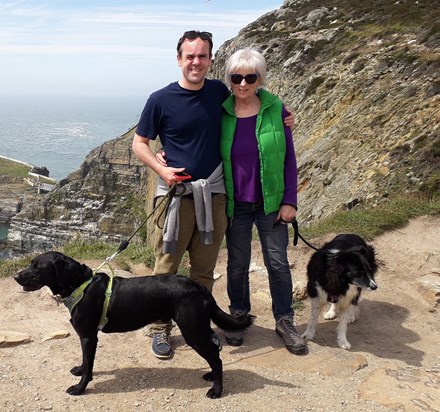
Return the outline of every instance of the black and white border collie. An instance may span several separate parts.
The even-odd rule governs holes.
[[[355,234],[342,234],[337,236],[312,255],[307,267],[307,275],[308,279],[307,288],[308,295],[311,299],[311,316],[306,331],[301,336],[309,340],[313,340],[320,311],[326,301],[330,302],[330,309],[324,314],[324,319],[333,319],[339,316],[339,323],[337,329],[337,342],[339,347],[349,350],[351,346],[346,337],[347,325],[355,321],[359,314],[358,302],[360,298],[362,289],[371,290],[378,289],[374,278],[377,268],[374,248],[366,244],[364,240]]]

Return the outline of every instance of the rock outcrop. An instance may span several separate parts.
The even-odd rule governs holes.
[[[320,0],[286,0],[281,8],[263,16],[240,31],[238,36],[222,45],[216,55],[213,76],[222,78],[225,60],[236,50],[245,47],[257,48],[264,54],[268,65],[267,88],[276,94],[295,112],[296,122],[294,137],[299,169],[299,217],[304,223],[327,215],[341,208],[351,208],[361,203],[374,205],[397,191],[415,191],[440,192],[440,24],[440,2],[417,1],[337,1],[323,6]]]
[[[222,45],[216,54],[211,76],[222,79],[225,60],[236,50],[243,47],[254,47],[262,51],[268,63],[267,89],[279,95],[285,104],[294,110],[296,118],[294,137],[299,169],[299,218],[302,224],[326,216],[339,209],[350,209],[360,204],[373,206],[397,192],[440,193],[440,24],[440,1],[372,0],[340,0],[324,5],[318,0],[286,0],[281,8],[266,14],[240,31],[238,36]],[[111,140],[90,153],[79,170],[60,183],[58,188],[35,203],[27,205],[12,219],[8,242],[16,251],[44,250],[78,235],[87,239],[117,240],[129,234],[144,215],[145,192],[152,191],[154,176],[147,177],[146,169],[136,159],[131,150],[132,131],[118,139]],[[147,198],[150,203],[153,195],[148,192]]]
[[[120,137],[109,141],[91,151],[79,169],[60,182],[55,190],[41,197],[37,201],[25,204],[22,211],[11,219],[7,245],[16,252],[44,251],[78,237],[86,241],[90,240],[119,241],[132,233],[145,214],[145,195],[147,187],[146,169],[132,153],[131,144],[134,131],[133,129]]]

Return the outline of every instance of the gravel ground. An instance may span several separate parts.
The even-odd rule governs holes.
[[[348,327],[348,338],[352,345],[350,352],[338,348],[335,341],[337,322],[320,320],[314,342],[309,342],[307,356],[297,356],[290,354],[274,331],[267,280],[258,246],[254,245],[253,268],[251,278],[253,314],[257,316],[255,325],[246,333],[244,345],[236,349],[224,343],[223,332],[216,330],[223,341],[224,391],[222,398],[213,400],[204,397],[210,386],[201,376],[208,370],[206,362],[186,345],[178,330],[173,331],[172,343],[176,351],[172,359],[161,361],[152,356],[149,339],[143,330],[122,334],[100,335],[93,379],[83,396],[74,397],[65,393],[65,389],[79,380],[69,373],[70,368],[80,363],[81,354],[79,341],[69,322],[68,310],[63,306],[58,306],[45,290],[24,294],[12,278],[0,279],[0,336],[6,331],[22,333],[30,337],[30,343],[10,346],[0,344],[0,410],[5,411],[236,411],[330,411],[335,412],[440,411],[439,313],[435,306],[438,297],[440,258],[440,218],[421,218],[402,229],[388,233],[376,239],[374,245],[382,264],[377,277],[379,290],[364,295],[360,305],[361,315],[359,321]],[[290,251],[294,279],[300,289],[305,280],[305,267],[312,251],[303,244]],[[227,309],[225,270],[226,252],[222,249],[217,270],[219,276],[213,294],[222,308]],[[308,318],[308,302],[304,301],[304,308],[297,311],[296,318],[299,332],[304,332]],[[59,332],[62,338],[45,340],[48,334]],[[137,274],[146,274],[147,269],[136,267]],[[427,278],[431,279],[431,287],[422,287]],[[322,244],[326,239],[313,239],[314,244]],[[85,262],[95,268],[100,262]]]

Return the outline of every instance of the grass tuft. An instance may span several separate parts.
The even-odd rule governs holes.
[[[345,211],[339,211],[328,217],[320,220],[307,227],[300,227],[301,234],[307,239],[316,238],[331,233],[355,233],[369,240],[388,231],[400,228],[407,224],[409,220],[420,216],[440,214],[440,196],[430,197],[420,195],[408,195],[394,198],[376,207],[366,207]],[[100,259],[104,260],[116,252],[118,245],[102,242],[87,242],[78,238],[62,247],[59,251],[77,260]],[[125,250],[116,256],[115,260],[118,266],[126,270],[130,270],[130,263],[142,263],[153,269],[155,260],[153,249],[134,241]],[[20,259],[0,260],[0,278],[13,275],[23,268],[27,266],[35,255],[29,255]],[[189,274],[189,258],[186,252],[178,272],[182,274]]]
[[[336,212],[332,215],[308,226],[300,229],[302,235],[306,238],[312,238],[322,236],[329,233],[355,233],[369,240],[388,231],[402,227],[408,223],[410,219],[426,215],[436,215],[440,214],[440,197],[432,198],[427,198],[421,195],[409,195],[392,199],[387,202],[375,207],[365,207],[357,209]]]

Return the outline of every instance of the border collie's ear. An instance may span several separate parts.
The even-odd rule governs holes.
[[[366,250],[366,255],[369,263],[372,269],[372,273],[374,274],[377,270],[378,268],[375,256],[375,250],[373,246],[371,245],[367,245]]]
[[[366,254],[365,247],[366,246],[360,245],[356,245],[351,247],[346,250],[349,253],[361,253]]]
[[[375,250],[373,246],[371,245],[367,245],[366,249],[366,253],[368,257],[374,258],[375,256]]]

